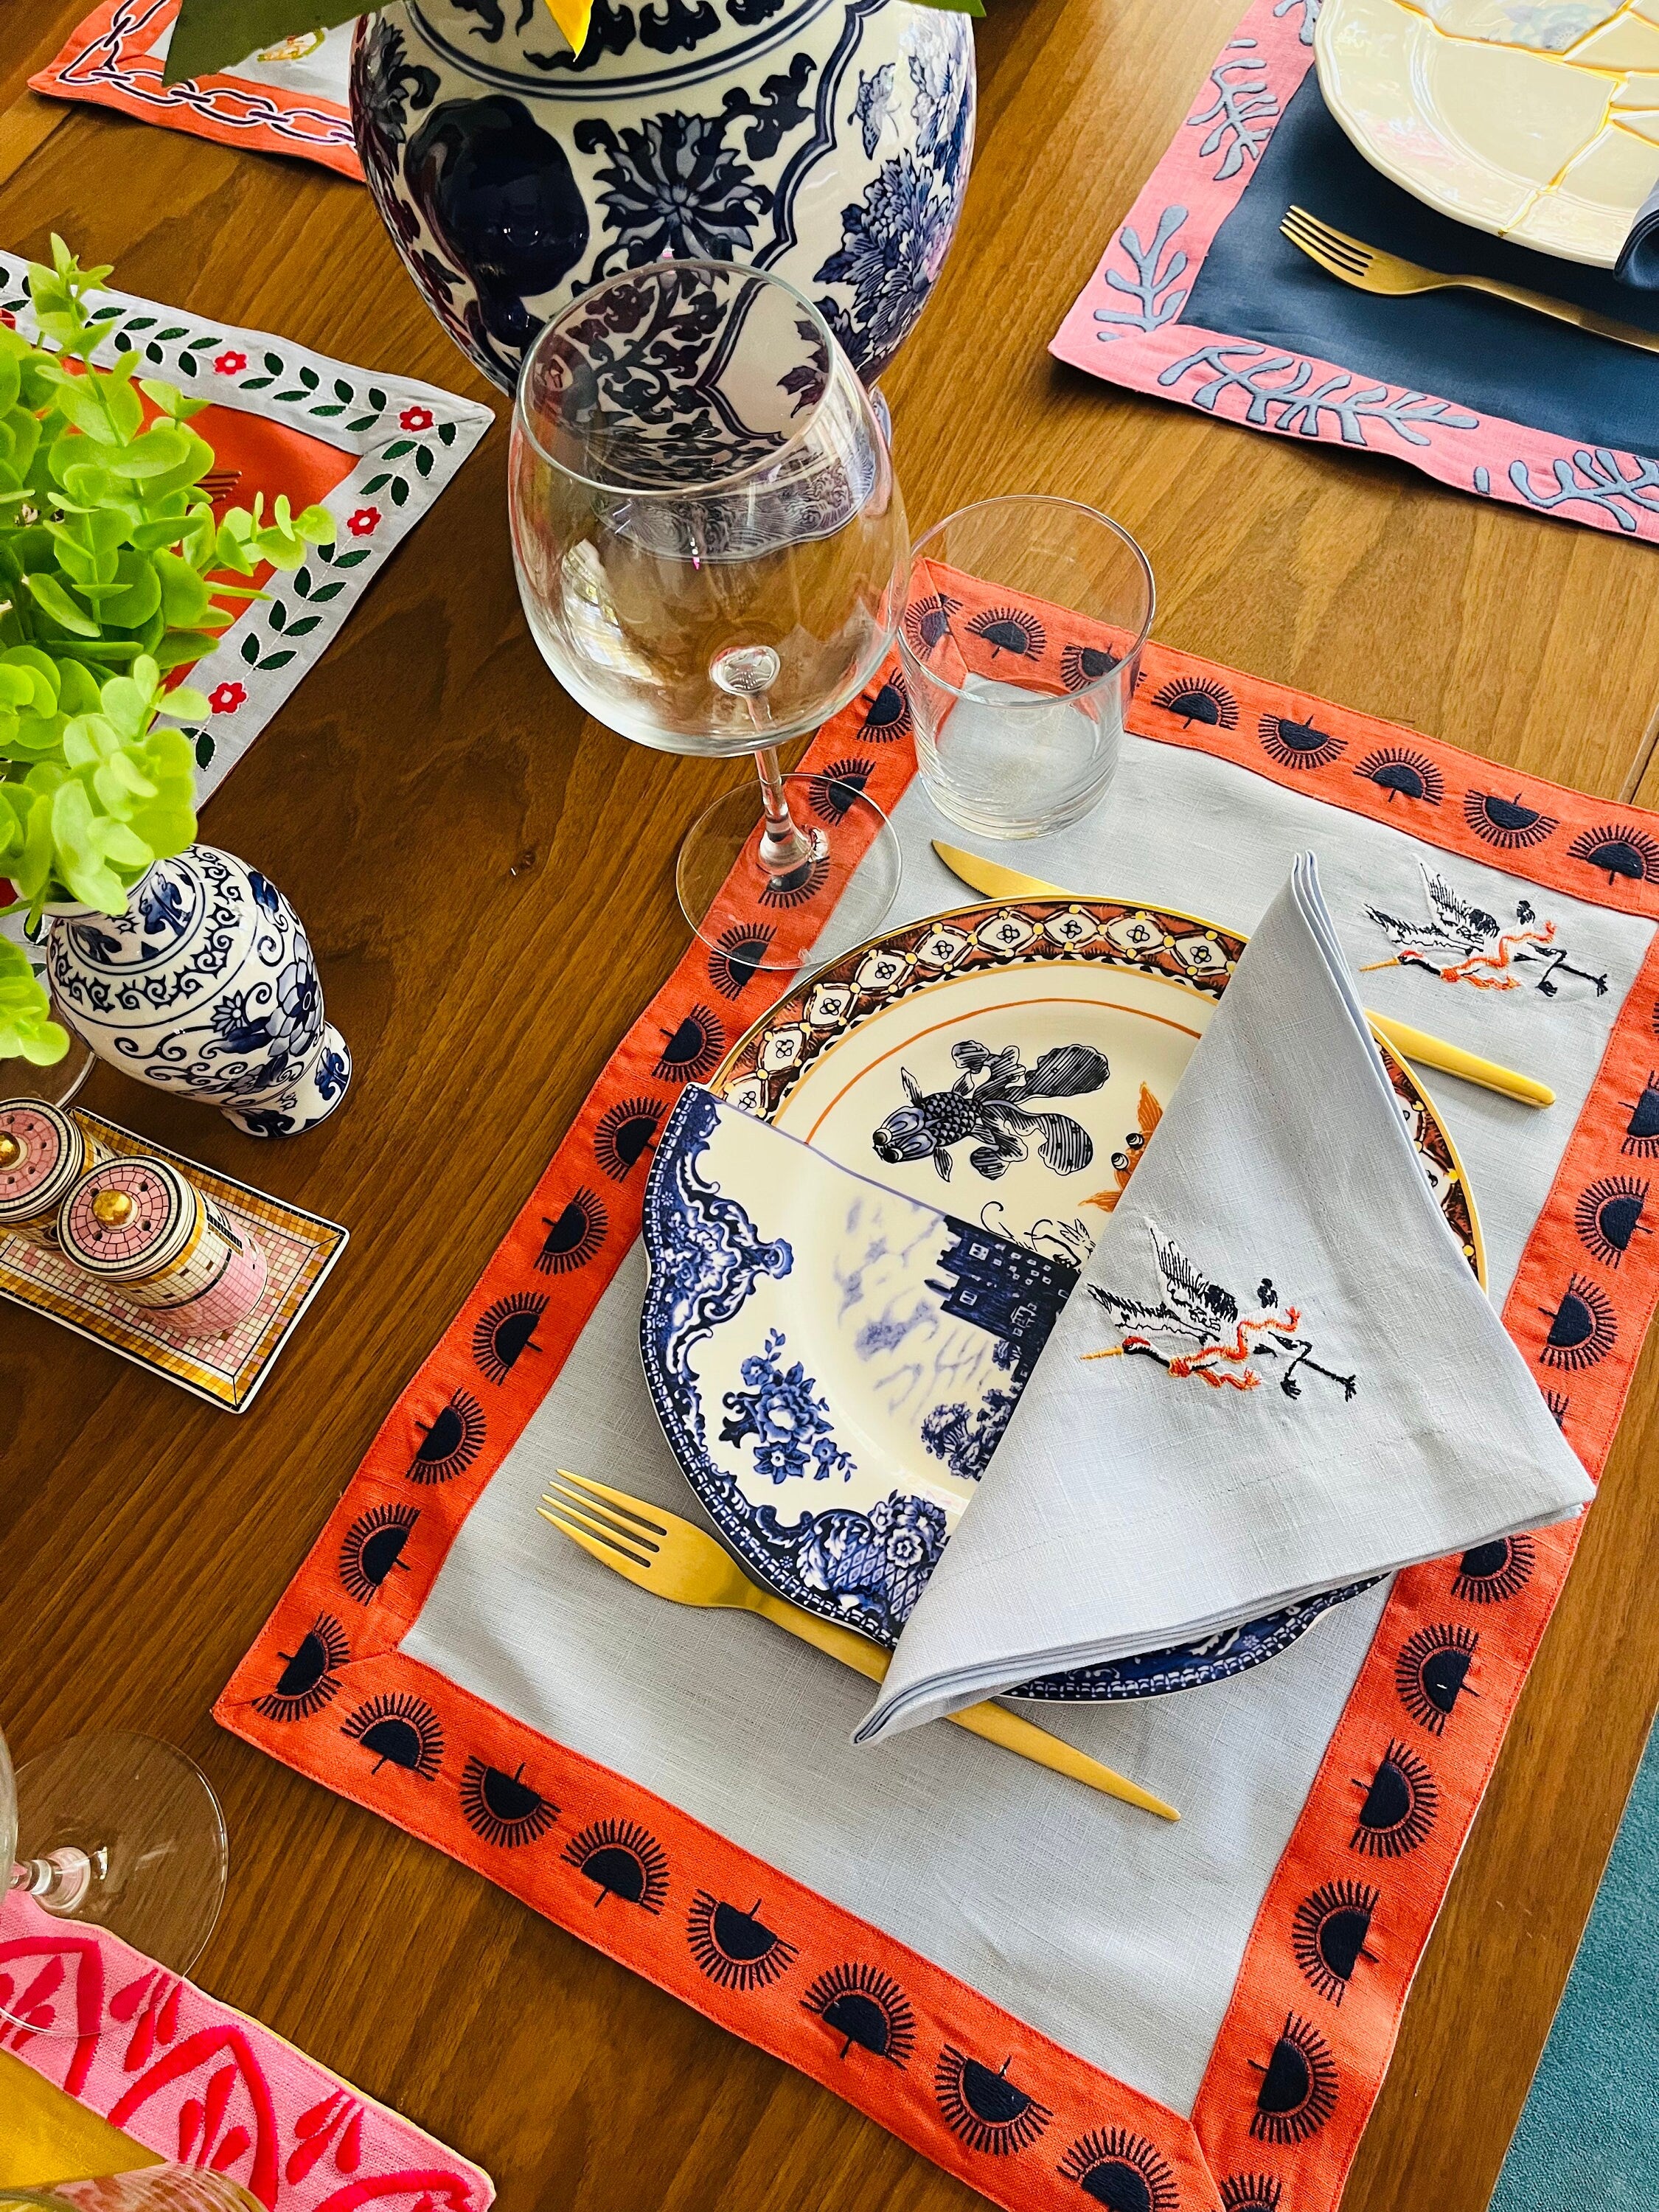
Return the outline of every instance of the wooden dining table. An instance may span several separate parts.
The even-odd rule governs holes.
[[[692,813],[736,772],[635,746],[583,716],[542,664],[519,611],[506,527],[506,410],[428,314],[361,185],[301,162],[248,155],[25,89],[81,14],[84,0],[10,0],[0,75],[0,245],[40,257],[54,228],[125,288],[493,402],[497,426],[205,812],[203,832],[266,872],[299,907],[358,1070],[348,1110],[301,1141],[257,1149],[215,1115],[95,1070],[83,1102],[148,1136],[349,1224],[350,1249],[257,1404],[243,1419],[202,1405],[36,1315],[0,1305],[0,1720],[19,1761],[79,1731],[131,1726],[187,1747],[222,1796],[232,1842],[229,1893],[197,1978],[491,2171],[504,2212],[937,2211],[981,2200],[860,2115],[441,1856],[216,1729],[209,1708],[307,1551],[406,1377],[450,1321],[622,1033],[683,951],[671,860]],[[979,26],[980,134],[963,224],[934,300],[884,382],[912,526],[1000,491],[1061,493],[1107,509],[1146,547],[1157,576],[1158,637],[1609,799],[1659,804],[1659,556],[1649,546],[1455,495],[1393,461],[1273,438],[1100,385],[1052,362],[1045,344],[1172,134],[1237,14],[1239,0],[993,0]],[[1649,1347],[1574,1568],[1428,1950],[1345,2203],[1352,2212],[1486,2206],[1589,1908],[1659,1693],[1656,1358]]]

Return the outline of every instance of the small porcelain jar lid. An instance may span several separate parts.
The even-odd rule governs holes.
[[[40,1101],[26,1099],[0,1103],[0,1232],[55,1211],[87,1165],[87,1145],[79,1129],[63,1110]]]
[[[144,1280],[184,1260],[202,1233],[204,1213],[198,1193],[173,1167],[160,1159],[125,1158],[110,1159],[83,1177],[62,1210],[59,1229],[65,1254],[87,1273],[111,1282]]]

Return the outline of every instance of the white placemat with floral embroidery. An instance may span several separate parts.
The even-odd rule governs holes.
[[[207,724],[186,726],[196,747],[201,798],[216,788],[343,629],[385,562],[436,501],[495,419],[489,409],[423,382],[359,368],[262,331],[243,328],[118,290],[93,295],[107,330],[94,358],[107,361],[134,349],[143,353],[145,371],[234,412],[264,418],[337,453],[347,465],[319,503],[337,516],[341,528],[334,547],[314,549],[299,572],[270,578],[265,599],[252,601],[189,677],[213,706]],[[22,257],[0,252],[0,319],[31,338],[36,337]],[[196,422],[211,440],[210,419]]]
[[[337,518],[340,530],[333,546],[313,547],[297,572],[274,574],[188,676],[210,702],[208,721],[184,726],[197,754],[198,799],[204,800],[239,761],[344,626],[391,555],[434,503],[495,419],[489,409],[418,380],[365,370],[261,331],[243,328],[121,291],[92,295],[106,330],[94,358],[107,361],[137,349],[146,369],[234,416],[259,418],[294,435],[290,455],[274,450],[261,455],[283,479],[291,460],[295,508],[313,497]],[[0,252],[0,320],[33,339],[36,336],[23,258]],[[0,932],[24,942],[21,918],[0,919]],[[195,426],[214,442],[215,416],[198,416]],[[237,433],[220,417],[221,435]]]

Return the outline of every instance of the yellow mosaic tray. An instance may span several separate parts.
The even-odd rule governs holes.
[[[59,1255],[13,1237],[0,1237],[0,1296],[48,1316],[216,1405],[240,1413],[247,1408],[293,1330],[348,1242],[347,1229],[224,1176],[89,1113],[78,1117],[109,1151],[124,1156],[149,1155],[173,1164],[259,1242],[267,1261],[267,1283],[258,1304],[240,1325],[221,1334],[180,1341],[154,1326],[148,1315],[76,1270]]]

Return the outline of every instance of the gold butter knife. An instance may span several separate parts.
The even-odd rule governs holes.
[[[1556,1094],[1544,1084],[1401,1021],[1369,1011],[1366,1016],[1374,1031],[1403,1059],[1451,1074],[1533,1107],[1552,1106]],[[1070,897],[1084,896],[936,840],[933,848],[945,866],[973,890],[990,898]]]
[[[560,1470],[551,1477],[537,1512],[596,1559],[643,1589],[675,1603],[752,1612],[872,1680],[880,1680],[888,1670],[889,1656],[852,1631],[800,1609],[752,1581],[724,1547],[705,1531],[667,1510],[592,1480]],[[1181,1818],[1175,1808],[1033,1723],[995,1704],[981,1703],[947,1717],[963,1729],[1031,1761],[1171,1822]]]

